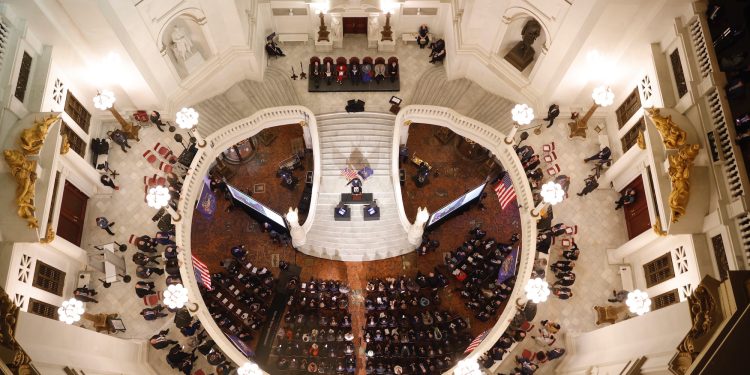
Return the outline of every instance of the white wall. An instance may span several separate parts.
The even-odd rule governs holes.
[[[667,362],[676,351],[676,347],[688,332],[691,326],[691,321],[687,301],[655,311],[586,333],[578,334],[570,333],[566,339],[569,352],[555,370],[556,374],[586,374],[619,375],[631,360],[644,356],[649,358],[643,366],[651,369],[651,373],[659,373],[659,367],[665,374]]]
[[[157,374],[147,363],[147,342],[122,339],[35,315],[23,312],[19,314],[15,337],[39,369],[42,375],[64,375],[62,368],[66,366],[83,371],[88,375],[134,375]]]
[[[84,269],[85,264],[80,261],[86,257],[76,259],[68,256],[50,246],[37,243],[20,243],[12,244],[4,243],[3,246],[10,256],[6,257],[7,263],[0,262],[1,269],[7,272],[2,280],[4,288],[11,299],[15,300],[17,305],[24,311],[28,310],[28,305],[31,298],[54,305],[59,307],[63,301],[72,297],[72,293],[76,286],[78,272]],[[65,272],[65,281],[62,296],[58,296],[32,286],[38,260]]]

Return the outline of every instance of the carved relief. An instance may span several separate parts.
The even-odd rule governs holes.
[[[651,108],[646,110],[654,125],[661,135],[664,144],[667,149],[676,149],[685,144],[687,136],[687,133],[676,125],[672,120],[671,115],[665,117],[661,115],[658,108]]]
[[[669,164],[668,174],[670,178],[672,189],[668,198],[668,202],[672,212],[671,222],[675,223],[685,214],[686,208],[690,195],[690,173],[694,160],[698,153],[700,146],[696,144],[689,144],[681,147],[676,154],[668,156]]]
[[[12,360],[7,365],[17,374],[31,374],[31,370],[29,364],[32,361],[14,338],[19,309],[8,296],[4,289],[0,288],[0,345],[11,353]]]
[[[29,156],[38,154],[43,144],[49,129],[60,118],[56,116],[51,116],[38,121],[36,121],[33,126],[22,131],[19,140],[20,150],[16,149],[8,149],[3,152],[5,160],[9,167],[11,175],[16,179],[16,203],[18,207],[17,212],[18,216],[26,220],[29,228],[38,228],[38,221],[34,215],[35,210],[34,203],[37,161],[26,158]]]

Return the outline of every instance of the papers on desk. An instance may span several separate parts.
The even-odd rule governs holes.
[[[339,215],[343,215],[342,216],[346,214],[346,209],[342,208],[339,208],[338,211]]]

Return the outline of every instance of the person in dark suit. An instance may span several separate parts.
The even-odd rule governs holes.
[[[621,195],[621,196],[616,202],[615,200],[616,208],[614,209],[618,210],[624,206],[624,205],[628,205],[633,203],[636,199],[636,197],[637,193],[635,189],[629,188]]]
[[[605,146],[605,147],[595,154],[590,157],[584,159],[585,163],[593,160],[603,160],[601,161],[609,160],[611,156],[611,149],[607,146]]]
[[[143,298],[149,295],[151,295],[157,293],[153,290],[155,286],[154,282],[138,281],[135,286],[135,290],[137,295],[139,298]]]
[[[155,349],[160,350],[165,348],[171,345],[178,344],[177,340],[168,339],[166,336],[170,330],[168,329],[160,331],[158,334],[153,335],[150,339],[149,342]]]
[[[350,82],[354,85],[359,85],[359,84],[361,80],[362,73],[359,64],[353,63],[352,63],[348,75],[349,73],[349,78]]]
[[[396,79],[398,75],[398,63],[394,61],[392,61],[388,66],[387,73],[389,77],[391,82],[395,82]]]
[[[547,117],[542,120],[547,121],[549,121],[547,128],[551,127],[553,124],[556,117],[558,117],[560,113],[559,106],[555,104],[553,104],[549,107]]]
[[[579,196],[583,196],[588,194],[589,193],[594,191],[599,185],[597,180],[595,176],[588,176],[585,180],[585,185],[582,191],[576,194]]]

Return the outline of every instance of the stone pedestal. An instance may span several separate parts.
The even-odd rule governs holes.
[[[394,52],[395,50],[395,41],[391,40],[389,41],[378,41],[377,43],[379,52]]]
[[[315,44],[315,51],[318,52],[329,52],[333,51],[333,42],[329,41],[316,41]]]
[[[367,48],[378,48],[378,44],[379,40],[378,38],[368,38],[368,44]]]

